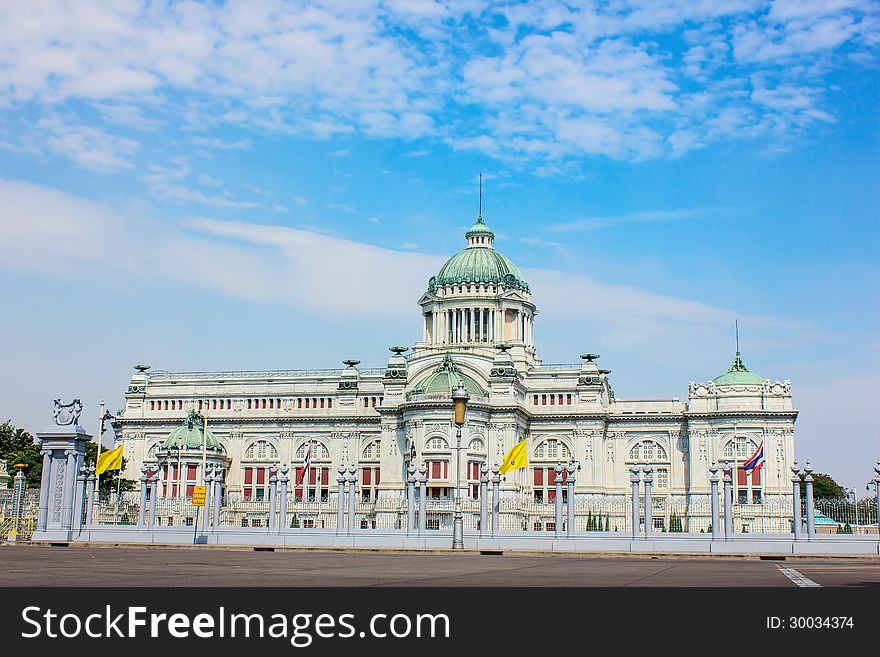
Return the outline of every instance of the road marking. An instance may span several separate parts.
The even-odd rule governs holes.
[[[779,565],[776,567],[787,577],[799,587],[820,587],[821,585],[808,578],[793,568]]]

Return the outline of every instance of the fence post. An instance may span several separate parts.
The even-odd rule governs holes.
[[[488,473],[488,466],[485,461],[481,464],[480,489],[480,535],[482,537],[486,533],[488,517],[488,484],[489,480]]]
[[[805,464],[804,470],[806,474],[805,479],[806,517],[807,538],[812,538],[815,533],[813,487],[813,478],[812,473],[813,469],[809,460]]]
[[[289,468],[286,462],[282,464],[280,471],[280,485],[279,518],[278,529],[283,530],[287,528],[287,510],[288,488],[289,477],[287,475]]]
[[[561,463],[558,461],[554,469],[555,475],[555,536],[560,537],[562,530],[563,511],[562,508],[562,475],[563,469]]]
[[[574,525],[575,521],[574,512],[574,493],[576,468],[573,462],[568,465],[567,476],[567,532],[570,537],[575,529]]]
[[[357,469],[355,464],[351,463],[348,470],[349,474],[348,480],[349,486],[348,523],[348,532],[353,534],[355,527],[355,515],[356,493],[356,485],[357,479],[356,475]]]
[[[23,512],[26,487],[26,478],[20,466],[13,479],[13,513],[15,517],[14,532],[11,536],[15,536],[14,540],[18,540],[18,536],[21,518]]]
[[[138,518],[138,527],[141,528],[144,526],[146,517],[147,487],[147,483],[148,479],[147,475],[148,469],[146,465],[144,464],[141,469],[141,475],[139,479],[140,483],[140,500]]]
[[[203,531],[207,532],[210,526],[210,519],[213,514],[209,512],[213,507],[213,491],[214,465],[210,464],[206,469],[206,473],[204,479],[204,484],[206,488],[205,505],[203,509],[203,516],[202,521],[203,527]]]
[[[157,465],[157,470],[150,478],[150,500],[149,523],[149,527],[154,527],[156,523],[157,486],[157,484],[159,477],[159,469]]]
[[[724,530],[725,538],[730,538],[732,531],[732,486],[731,467],[729,463],[725,462],[722,466],[723,474],[724,517]]]
[[[276,524],[277,481],[278,483],[277,472],[278,470],[277,465],[272,465],[269,469],[269,505],[268,528],[269,532],[274,531]]]
[[[344,465],[339,465],[338,470],[339,475],[337,478],[338,487],[337,500],[337,534],[342,534],[345,527],[345,495],[346,469]]]
[[[91,527],[93,519],[93,510],[97,477],[95,473],[96,471],[94,466],[90,466],[88,469],[87,482],[87,496],[86,519],[86,526]]]
[[[493,489],[492,516],[492,536],[495,536],[500,530],[499,524],[500,506],[500,485],[501,477],[498,471],[498,466],[496,462],[493,466],[493,475],[492,479]]]
[[[426,531],[427,499],[427,466],[423,463],[419,469],[419,488],[420,492],[419,503],[419,534],[424,535]]]
[[[219,530],[220,524],[220,516],[222,497],[223,471],[221,467],[215,468],[214,483],[213,506],[213,526],[215,531]]]
[[[798,467],[797,461],[795,461],[791,469],[793,475],[791,480],[793,487],[793,517],[792,526],[794,538],[799,539],[801,535],[801,514],[800,491],[800,471]]]
[[[645,538],[648,539],[653,532],[653,502],[652,497],[653,469],[649,464],[643,467],[644,472],[645,502]]]
[[[79,468],[76,480],[76,487],[74,491],[73,501],[71,509],[71,523],[72,529],[78,530],[82,528],[83,522],[83,513],[88,473],[88,468],[84,465]]]
[[[718,468],[714,461],[709,469],[711,474],[710,478],[711,490],[711,533],[713,539],[718,539],[720,536],[719,517],[718,498],[718,485],[719,481]]]
[[[632,505],[631,512],[631,521],[632,537],[636,538],[639,532],[639,494],[640,468],[634,465],[629,468],[630,473],[631,491],[631,501]]]
[[[413,463],[410,462],[407,469],[406,489],[407,503],[407,525],[406,532],[408,536],[413,531],[415,523],[414,491],[415,487],[415,475],[416,469]]]

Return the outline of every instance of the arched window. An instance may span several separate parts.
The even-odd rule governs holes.
[[[468,451],[475,452],[483,452],[485,449],[485,445],[481,437],[475,437],[470,440],[468,447]]]
[[[312,443],[312,449],[311,460],[329,460],[329,451],[325,445],[317,440]],[[300,445],[295,454],[295,458],[300,460],[304,459],[306,452],[310,443],[307,441]]]
[[[737,436],[735,440],[736,448],[736,458],[739,460],[744,460],[749,458],[757,448],[757,444],[749,438],[744,436]],[[733,460],[734,458],[734,440],[732,439],[725,444],[723,451],[723,458]]]
[[[647,462],[666,461],[668,460],[666,451],[662,446],[655,442],[650,440],[645,440],[633,445],[630,450],[628,460],[633,461]]]
[[[566,461],[570,460],[571,456],[570,448],[563,442],[556,439],[548,439],[539,444],[535,449],[534,455],[536,459],[546,459]]]
[[[260,460],[277,460],[278,456],[277,449],[269,442],[265,440],[257,440],[246,449],[244,456],[245,459]]]
[[[430,438],[426,441],[426,445],[425,449],[431,451],[440,451],[449,449],[448,443],[445,438],[437,436]]]
[[[362,461],[375,461],[380,459],[380,440],[374,440],[366,445],[362,453]]]
[[[308,472],[303,473],[303,465],[296,465],[294,482],[301,480],[302,484],[294,489],[295,501],[300,502],[304,499],[310,502],[317,501],[327,501],[329,497],[330,467],[329,461],[330,457],[328,447],[319,441],[306,441],[299,446],[294,456],[301,464],[310,445],[312,450]]]

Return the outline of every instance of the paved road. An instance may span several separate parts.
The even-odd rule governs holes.
[[[776,562],[739,559],[699,559],[630,557],[526,556],[515,555],[483,556],[478,554],[296,551],[262,552],[208,549],[176,549],[8,546],[0,547],[0,586],[94,586],[97,571],[116,573],[112,582],[102,582],[121,586],[559,586],[795,586],[794,581],[781,570]],[[880,586],[880,560],[822,560],[810,561],[790,560],[782,564],[821,586]]]

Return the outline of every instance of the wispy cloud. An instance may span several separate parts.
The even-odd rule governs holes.
[[[44,137],[46,145],[50,150],[69,158],[84,168],[103,173],[115,173],[133,168],[132,157],[139,147],[138,142],[128,138],[111,134],[101,129],[66,120],[58,115],[37,120],[36,128]]]
[[[717,207],[715,208],[697,208],[670,210],[659,210],[635,212],[619,215],[584,218],[575,221],[547,226],[547,230],[560,233],[578,231],[595,230],[625,224],[688,220],[706,220],[731,217],[735,211],[732,207]]]

